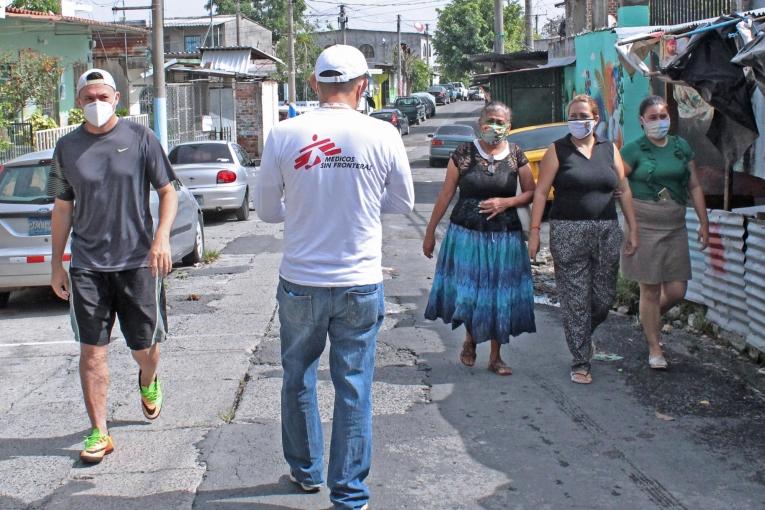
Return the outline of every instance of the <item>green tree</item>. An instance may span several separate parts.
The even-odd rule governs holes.
[[[42,12],[52,12],[58,14],[61,12],[61,4],[60,0],[15,0],[11,5],[16,8],[25,9]]]
[[[468,61],[470,56],[492,51],[494,36],[493,30],[494,8],[494,0],[455,0],[442,9],[438,9],[438,28],[433,36],[433,47],[437,53],[443,76],[442,81],[467,81],[469,74],[481,71],[481,66]],[[523,26],[523,10],[517,0],[511,0],[504,8],[503,12],[505,33],[504,40],[504,52],[510,52],[522,49],[524,33]]]
[[[262,0],[250,2],[240,2],[240,11],[242,15],[255,21],[272,31],[273,42],[277,43],[287,36],[287,0]],[[307,29],[310,24],[304,16],[306,8],[304,0],[295,0],[293,6],[296,33],[301,29]],[[236,0],[211,0],[216,9],[216,14],[235,14],[237,9]],[[210,4],[209,0],[205,9],[209,9]]]
[[[310,33],[306,32],[299,32],[295,38],[296,89],[298,99],[307,100],[315,99],[315,95],[308,84],[308,81],[314,69],[316,59],[321,51],[320,47],[316,45]],[[288,40],[285,38],[277,43],[277,55],[285,62],[287,62],[287,48]],[[277,74],[275,79],[282,83],[286,83],[288,79],[288,70],[286,66],[279,65]]]
[[[6,70],[0,82],[0,117],[10,121],[20,116],[23,121],[24,108],[31,103],[42,103],[50,98],[55,97],[60,77],[64,69],[61,64],[59,58],[47,56],[28,49],[19,51],[18,55],[8,53],[0,54],[0,69]]]
[[[430,81],[430,72],[426,62],[417,57],[410,67],[411,73],[411,91],[425,91],[429,87]]]

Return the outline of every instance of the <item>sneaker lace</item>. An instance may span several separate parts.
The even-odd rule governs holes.
[[[160,392],[159,386],[156,380],[148,387],[141,387],[141,394],[146,400],[150,402],[154,402],[158,399]]]
[[[85,449],[89,449],[96,445],[97,443],[101,441],[104,436],[103,436],[98,428],[94,428],[89,436],[85,436]]]

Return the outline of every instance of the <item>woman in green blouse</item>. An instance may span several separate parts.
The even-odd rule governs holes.
[[[624,276],[640,283],[640,318],[649,348],[649,366],[654,369],[667,369],[667,363],[660,344],[661,315],[684,298],[691,275],[691,267],[685,216],[689,197],[699,219],[700,226],[698,237],[703,250],[707,246],[709,235],[708,220],[703,192],[696,174],[693,151],[687,141],[677,136],[669,136],[670,119],[666,101],[658,96],[651,96],[642,101],[639,110],[644,136],[624,146],[621,152],[633,197],[639,237],[639,248],[632,257],[622,257],[621,268]]]

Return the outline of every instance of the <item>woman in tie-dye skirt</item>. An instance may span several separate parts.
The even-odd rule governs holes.
[[[509,375],[513,372],[500,356],[500,346],[509,342],[510,337],[535,331],[533,288],[530,261],[516,207],[527,205],[533,198],[534,182],[528,162],[520,147],[505,140],[511,121],[511,110],[499,101],[484,106],[479,121],[480,137],[472,143],[466,143],[457,148],[450,159],[444,184],[433,210],[423,243],[423,253],[431,258],[435,247],[435,231],[458,188],[459,197],[450,217],[450,223],[439,250],[435,274],[424,318],[435,320],[439,317],[454,328],[465,325],[466,334],[460,357],[462,364],[473,366],[476,360],[476,343],[491,341],[491,348],[488,369],[499,375]],[[516,195],[516,188],[520,182],[521,192]]]

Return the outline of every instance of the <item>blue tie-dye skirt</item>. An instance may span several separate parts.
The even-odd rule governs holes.
[[[426,319],[435,320],[439,317],[454,329],[464,324],[477,343],[493,339],[501,343],[509,343],[509,337],[536,331],[534,312],[533,285],[528,251],[520,231],[486,232],[468,229],[451,223],[440,247],[435,274],[425,314]]]

